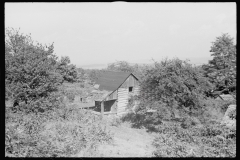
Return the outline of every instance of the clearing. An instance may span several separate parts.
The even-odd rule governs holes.
[[[152,152],[153,154],[154,148],[152,145],[155,133],[148,133],[145,128],[139,129],[131,128],[130,124],[125,122],[126,123],[122,123],[118,126],[108,126],[108,128],[114,135],[113,140],[113,144],[104,144],[98,147],[98,151],[96,155],[93,156],[95,157],[153,157]]]

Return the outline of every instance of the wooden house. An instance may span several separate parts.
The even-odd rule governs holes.
[[[99,90],[101,91],[105,90],[107,94],[103,95],[100,99],[95,100],[95,106],[100,109],[102,114],[104,114],[104,112],[117,113],[118,115],[121,114],[126,113],[126,109],[130,95],[137,95],[139,92],[139,82],[137,77],[131,73],[127,72],[104,71],[103,71],[98,78],[99,79],[95,82],[99,85]]]

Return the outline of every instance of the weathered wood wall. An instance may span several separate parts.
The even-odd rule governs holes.
[[[122,112],[125,112],[128,102],[128,88],[119,88],[118,91],[118,99],[117,108],[117,112],[118,114]]]
[[[135,77],[131,75],[126,79],[126,80],[120,87],[120,88],[124,88],[133,87],[134,89],[134,87],[139,85],[139,83]]]
[[[139,86],[135,86],[133,89],[134,95],[138,95],[140,91],[140,87]]]

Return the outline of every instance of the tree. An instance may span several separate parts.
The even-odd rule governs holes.
[[[11,97],[14,101],[16,106],[21,102],[29,103],[32,101],[46,97],[58,89],[58,87],[63,81],[62,77],[57,71],[57,56],[53,54],[54,50],[53,44],[48,46],[44,46],[38,43],[34,43],[30,35],[25,35],[14,29],[8,28],[5,31],[5,75],[6,95],[11,95]]]
[[[77,69],[75,65],[70,64],[70,58],[67,56],[63,57],[61,57],[60,62],[59,60],[57,69],[61,75],[62,75],[64,80],[68,82],[72,82],[72,83],[77,81]]]
[[[217,37],[214,43],[213,41],[212,44],[210,52],[212,52],[211,56],[213,56],[213,59],[209,61],[208,65],[203,65],[203,68],[205,72],[205,76],[209,78],[212,83],[216,85],[214,90],[221,91],[221,92],[226,91],[231,93],[236,91],[236,46],[233,41],[234,39],[227,34],[222,34],[222,36]]]
[[[118,62],[108,64],[107,69],[107,70],[116,71],[128,72],[132,72],[134,71],[133,68],[128,62],[124,61],[116,61]]]
[[[77,77],[79,78],[77,78],[79,82],[84,82],[86,78],[85,76],[86,74],[84,69],[82,68],[77,68]]]
[[[149,68],[149,66],[147,65],[143,65],[135,64],[131,65],[126,61],[116,61],[118,62],[108,64],[108,68],[107,66],[106,70],[114,71],[129,72],[133,73],[136,77],[137,76],[140,80],[143,75],[144,77],[144,73],[147,68]]]
[[[88,77],[91,83],[94,84],[97,80],[99,76],[100,72],[100,70],[94,69],[90,69],[88,73]]]
[[[170,60],[166,59],[162,61],[154,63],[154,67],[150,68],[145,72],[145,76],[142,79],[140,85],[140,96],[142,102],[139,109],[140,113],[145,113],[149,109],[156,109],[159,113],[162,106],[167,106],[171,112],[172,111],[177,108],[180,109],[187,109],[191,112],[198,109],[202,107],[202,100],[204,97],[204,91],[208,90],[212,86],[207,80],[201,73],[197,67],[194,67],[186,61],[183,61],[179,59],[174,59]],[[153,102],[158,102],[159,105],[150,106],[150,108],[146,108]],[[172,112],[173,116],[175,114]]]

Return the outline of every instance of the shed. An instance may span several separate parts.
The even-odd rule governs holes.
[[[96,100],[95,101],[95,106],[99,108],[101,108],[101,112],[110,112],[120,114],[126,113],[126,109],[130,95],[138,95],[139,93],[139,83],[138,79],[133,73],[127,72],[106,71],[103,71],[99,76],[95,84],[99,84],[99,90],[101,91],[105,90],[109,93]]]

